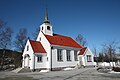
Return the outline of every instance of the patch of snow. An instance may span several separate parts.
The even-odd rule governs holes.
[[[22,67],[15,69],[10,72],[18,73],[21,69],[22,71]]]
[[[65,68],[63,69],[64,71],[69,70],[73,70],[75,68]]]
[[[115,73],[120,74],[120,72],[111,71],[108,73]]]
[[[116,66],[115,62],[109,62],[111,63],[105,62],[99,62],[98,65],[101,66],[114,66],[112,65]]]
[[[49,70],[42,70],[39,72],[49,72]]]

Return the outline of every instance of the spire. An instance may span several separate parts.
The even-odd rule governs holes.
[[[50,23],[48,19],[48,11],[46,7],[45,18],[43,23]]]

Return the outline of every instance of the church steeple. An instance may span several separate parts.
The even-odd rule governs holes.
[[[48,19],[48,11],[46,7],[45,18],[43,23],[50,23]]]
[[[53,36],[52,26],[49,21],[48,18],[48,11],[46,7],[45,18],[42,25],[40,25],[40,32],[41,30],[44,34],[48,35]]]

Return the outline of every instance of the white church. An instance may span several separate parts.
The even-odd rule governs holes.
[[[79,44],[73,39],[70,37],[57,34],[54,34],[53,30],[52,29],[52,25],[51,25],[49,20],[48,19],[48,13],[46,10],[45,18],[44,22],[40,26],[40,30],[37,38],[36,41],[31,40],[27,40],[27,42],[22,56],[23,56],[22,68],[28,68],[32,70],[40,70],[44,69],[53,70],[60,70],[67,67],[75,67],[79,65],[80,66],[94,66],[94,60],[93,58],[94,56],[90,50],[91,49],[85,48]]]

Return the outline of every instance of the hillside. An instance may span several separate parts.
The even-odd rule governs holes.
[[[0,71],[3,70],[11,70],[21,66],[21,62],[22,64],[21,60],[22,62],[22,53],[20,52],[10,50],[6,49],[5,50],[1,49],[0,50]]]

